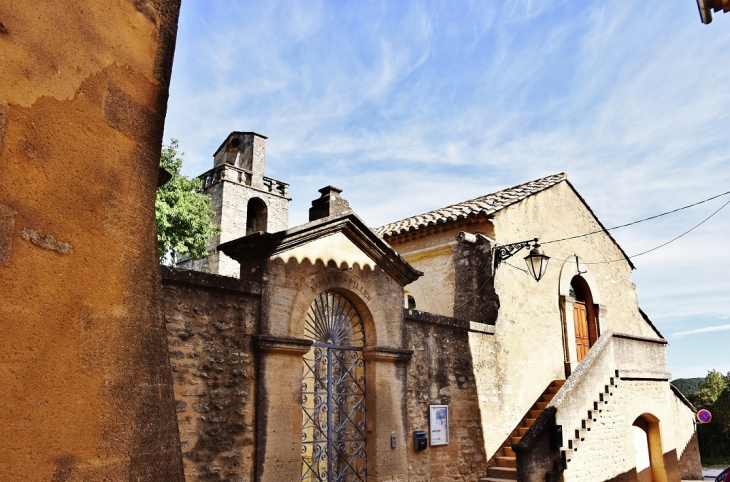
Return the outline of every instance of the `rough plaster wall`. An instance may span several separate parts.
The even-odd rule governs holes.
[[[486,473],[486,459],[483,446],[479,407],[469,348],[468,331],[428,324],[406,319],[404,345],[415,352],[408,366],[407,402],[408,406],[408,481],[432,481],[475,480]],[[448,404],[450,408],[450,444],[445,446],[428,447],[425,451],[413,452],[412,432],[416,430],[425,430],[428,434],[429,420],[429,404]]]
[[[472,352],[483,414],[500,413],[497,417],[483,417],[487,457],[491,456],[552,380],[564,378],[563,330],[559,306],[558,288],[562,261],[576,253],[588,262],[621,258],[621,253],[607,236],[596,235],[560,243],[550,244],[544,247],[551,260],[544,278],[539,283],[509,264],[522,268],[525,251],[520,252],[506,264],[500,265],[495,277],[495,287],[500,304],[495,336],[486,338],[473,334]],[[566,183],[561,183],[496,214],[493,220],[496,241],[505,244],[538,237],[546,241],[599,229],[589,212]],[[630,278],[631,272],[626,262],[588,266],[599,285],[601,303],[606,306],[607,316],[600,321],[604,332],[610,329],[653,337],[657,336],[640,317],[634,289]]]
[[[0,3],[0,56],[3,66],[0,76],[0,285],[6,302],[0,305],[3,336],[0,340],[0,384],[3,388],[0,463],[0,480],[181,480],[182,471],[166,347],[159,309],[160,281],[157,267],[154,204],[162,133],[180,1],[123,1],[103,2],[83,0],[30,2],[10,0]]]
[[[165,281],[163,288],[163,306],[167,328],[170,363],[172,368],[181,445],[187,480],[227,480],[244,481],[253,480],[255,444],[255,352],[252,348],[252,337],[258,329],[259,297],[236,292],[186,285]]]
[[[667,382],[643,380],[620,380],[620,385],[615,391],[608,404],[604,404],[600,416],[579,446],[563,475],[565,481],[606,480],[616,477],[630,477],[635,470],[635,457],[631,427],[636,418],[645,413],[649,413],[658,418],[662,442],[662,449],[665,456],[665,466],[673,458],[675,467],[667,466],[670,481],[680,481],[676,470],[677,458],[675,439],[674,407],[671,399],[675,397],[671,391]]]
[[[702,479],[702,468],[697,440],[697,433],[694,421],[695,417],[694,412],[675,395],[673,394],[671,401],[674,419],[674,436],[682,479]]]
[[[408,285],[405,289],[416,299],[416,309],[446,316],[453,316],[454,300],[454,265],[453,254],[456,243],[456,236],[462,228],[455,227],[449,230],[407,241],[387,240],[413,267],[423,272],[425,274],[414,282]]]
[[[558,303],[558,282],[564,260],[573,260],[576,253],[585,263],[622,259],[623,255],[612,240],[605,233],[542,246],[551,259],[545,276],[538,284],[526,274],[507,265],[499,267],[496,278],[496,288],[502,302],[500,316],[512,319],[522,316],[533,317],[549,316],[555,319],[559,318]],[[494,219],[496,242],[505,244],[537,237],[544,242],[602,229],[566,182],[562,182],[498,213]],[[582,265],[580,269],[590,271],[597,284],[601,302],[606,308],[606,315],[599,321],[603,332],[611,330],[657,338],[656,333],[640,318],[635,290],[631,280],[631,269],[626,262],[620,261],[615,263]],[[526,251],[521,251],[509,262],[523,269]]]
[[[495,329],[495,335],[486,335],[470,332],[470,343],[481,411],[486,454],[490,459],[551,382],[564,377],[561,346],[562,338],[559,328],[559,320],[553,323],[546,323],[539,318],[515,320],[498,319]]]

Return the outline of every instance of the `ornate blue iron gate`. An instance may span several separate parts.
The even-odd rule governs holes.
[[[310,352],[304,357],[302,387],[303,422],[302,427],[302,481],[353,482],[366,481],[365,371],[361,351],[364,345],[364,334],[362,322],[356,309],[348,299],[334,291],[326,291],[319,295],[309,309],[305,325],[305,335],[314,341]]]

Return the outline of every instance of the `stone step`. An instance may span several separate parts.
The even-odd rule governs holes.
[[[510,437],[511,441],[511,445],[513,445],[518,444],[521,439],[521,437]]]
[[[547,402],[540,401],[535,403],[537,410],[543,411],[547,406],[548,404],[548,402]]]
[[[493,466],[488,468],[487,475],[489,477],[500,478],[510,480],[517,480],[517,473],[516,468],[504,467],[497,467]]]
[[[516,457],[496,457],[496,462],[498,467],[503,467],[516,468]]]
[[[564,463],[566,464],[572,460],[572,451],[570,450],[565,449],[561,449],[561,456]]]
[[[547,394],[544,394],[540,397],[539,401],[544,402],[550,402],[553,398],[555,394],[553,393],[545,393]]]
[[[526,419],[524,419],[523,422],[524,425],[529,428],[530,427],[534,424],[535,420],[536,419],[530,418]]]
[[[525,427],[527,428],[519,428],[518,431],[518,435],[521,437],[525,435],[529,429],[529,427]]]
[[[504,456],[511,457],[516,457],[516,453],[513,451],[511,447],[503,447],[503,452]]]
[[[551,386],[547,388],[547,393],[553,395],[557,393],[559,391],[560,387],[556,386]]]
[[[566,381],[567,380],[554,380],[551,384],[550,386],[553,387],[557,387],[559,388],[563,386]]]
[[[501,478],[487,477],[483,477],[478,479],[478,482],[503,482],[506,480],[510,480],[508,479]]]
[[[537,419],[537,418],[542,412],[542,410],[530,410],[528,413],[528,418],[533,419]]]

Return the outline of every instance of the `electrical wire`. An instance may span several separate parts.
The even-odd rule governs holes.
[[[729,204],[730,204],[730,201],[728,201],[715,211],[709,216],[693,227],[672,239],[660,245],[655,247],[632,256],[628,256],[629,260],[634,258],[651,252],[659,249],[679,239],[697,228],[703,224],[715,215]],[[585,262],[581,261],[582,264],[604,264],[616,262],[625,260],[625,258],[615,260],[598,262]]]
[[[730,190],[726,192],[722,193],[692,204],[688,205],[669,211],[643,219],[621,225],[592,232],[569,237],[540,243],[542,245],[554,243],[593,235],[637,224],[643,222],[661,217],[670,214],[686,209],[699,205],[723,196],[730,194]]]
[[[730,193],[729,191],[695,203],[670,211],[629,223],[602,230],[589,233],[541,243],[542,245],[584,237],[636,224],[680,211],[709,201],[726,195]],[[706,222],[713,217],[730,203],[730,201],[728,201],[710,215],[693,227],[672,239],[660,245],[632,256],[626,256],[630,259],[644,255],[659,249],[679,239],[688,234]],[[485,288],[489,281],[488,279],[475,293],[472,297],[462,304],[454,309],[459,309],[465,306],[469,303]],[[596,262],[590,262],[580,261],[581,264],[589,265],[600,264],[607,264],[626,260],[626,258],[615,259],[615,260]],[[506,260],[502,262],[517,270],[530,274],[527,270],[522,269],[507,262]]]

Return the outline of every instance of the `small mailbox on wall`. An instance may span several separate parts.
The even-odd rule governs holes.
[[[427,437],[425,431],[414,431],[413,436],[413,447],[416,452],[425,450],[427,447]]]
[[[429,419],[430,435],[430,446],[446,445],[449,444],[449,416],[448,405],[430,405],[430,415]]]

